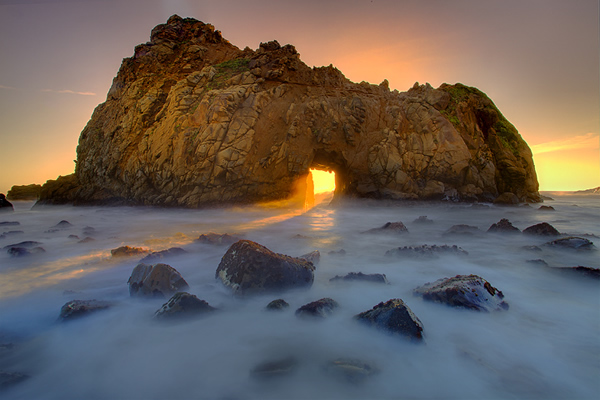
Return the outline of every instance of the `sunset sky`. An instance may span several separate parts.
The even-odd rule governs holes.
[[[132,56],[135,45],[148,41],[151,29],[175,14],[213,24],[233,45],[256,49],[262,41],[278,40],[282,44],[292,43],[308,66],[335,65],[351,81],[378,84],[387,78],[391,88],[406,92],[416,81],[437,87],[443,83],[461,83],[484,90],[532,148],[541,190],[578,190],[600,186],[599,3],[595,0],[348,0],[341,1],[231,0],[0,0],[0,192],[6,193],[12,185],[39,183],[73,172],[78,137],[97,105],[103,102],[123,58]]]

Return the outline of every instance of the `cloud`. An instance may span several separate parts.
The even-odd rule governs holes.
[[[70,94],[88,96],[96,96],[96,93],[92,92],[84,92],[69,90],[57,90],[47,89],[43,89],[42,92],[47,92],[63,94]]]
[[[0,89],[12,90],[16,90],[16,88],[8,86],[2,85],[0,85]]]
[[[552,141],[530,146],[531,149],[534,154],[538,154],[558,151],[584,149],[592,149],[600,147],[600,138],[598,134],[594,133],[588,133],[584,135],[575,136],[570,138]]]

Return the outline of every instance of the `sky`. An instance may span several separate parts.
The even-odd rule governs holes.
[[[541,190],[552,191],[580,190],[600,186],[600,44],[598,0],[305,0],[301,1],[267,0],[0,0],[0,193],[6,193],[11,186],[44,182],[73,172],[79,135],[97,105],[103,103],[123,58],[133,56],[134,47],[149,40],[151,29],[175,14],[213,24],[234,46],[256,49],[260,43],[272,40],[294,45],[307,65],[320,66],[332,64],[354,82],[366,81],[377,85],[387,78],[391,88],[406,91],[416,82],[438,86],[443,83],[461,83],[478,88],[488,95],[531,147]]]

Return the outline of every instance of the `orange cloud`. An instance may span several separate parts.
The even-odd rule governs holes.
[[[559,151],[583,149],[596,149],[600,147],[600,138],[598,134],[592,133],[588,133],[584,135],[581,135],[559,140],[552,141],[530,146],[531,149],[534,154],[539,154]]]

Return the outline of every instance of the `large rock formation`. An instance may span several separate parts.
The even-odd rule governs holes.
[[[530,150],[519,134],[483,92],[461,84],[441,85],[438,89],[416,84],[407,92],[390,91],[387,80],[378,85],[352,83],[334,66],[311,68],[303,63],[294,47],[275,42],[261,43],[257,50],[239,49],[227,41],[212,26],[193,19],[172,16],[167,22],[152,29],[150,42],[136,46],[134,56],[124,60],[104,103],[98,106],[80,136],[75,174],[48,182],[41,194],[42,203],[74,202],[78,204],[95,203],[136,204],[193,207],[226,202],[252,202],[285,198],[305,189],[310,168],[336,171],[336,195],[401,199],[420,199],[493,200],[505,193],[513,193],[521,201],[539,201],[538,185]]]

